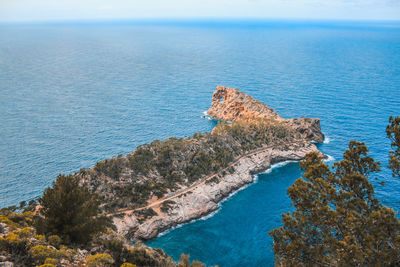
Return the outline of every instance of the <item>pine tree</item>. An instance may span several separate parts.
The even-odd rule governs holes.
[[[304,172],[303,177],[295,181],[288,191],[294,207],[293,211],[283,215],[283,226],[270,232],[274,240],[275,261],[277,265],[286,266],[395,266],[400,264],[400,223],[393,210],[382,205],[375,196],[373,187],[368,178],[379,170],[379,163],[367,155],[368,150],[364,143],[351,141],[342,161],[335,163],[332,170],[325,164],[317,153],[310,153],[299,165]]]
[[[87,188],[79,185],[79,179],[72,175],[65,176],[59,175],[51,188],[47,188],[39,200],[40,208],[40,216],[36,224],[38,230],[48,235],[57,235],[61,237],[65,243],[71,242],[76,243],[84,243],[88,241],[92,235],[105,229],[110,224],[105,216],[98,216],[99,208],[99,202],[96,194],[91,193]]]

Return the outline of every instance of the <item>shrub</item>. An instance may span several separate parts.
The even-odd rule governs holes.
[[[104,253],[105,254],[98,254],[90,256],[86,261],[87,266],[90,267],[107,267],[112,265],[114,261],[112,257],[108,254]]]
[[[49,244],[57,248],[58,250],[60,246],[62,242],[62,241],[60,237],[56,235],[52,235],[48,237],[48,240]]]
[[[32,227],[27,227],[22,229],[16,230],[7,234],[6,236],[0,238],[0,250],[6,251],[13,254],[26,256],[28,248],[27,246],[28,242],[28,238],[32,237],[34,235],[34,231]]]
[[[129,263],[124,263],[119,267],[137,267],[137,265]]]
[[[37,263],[43,263],[47,258],[60,259],[64,257],[68,257],[65,251],[60,251],[56,249],[42,245],[36,245],[30,249],[29,253],[34,261]]]
[[[52,258],[46,258],[46,261],[45,259],[44,264],[51,264],[57,266],[59,264],[59,260]]]

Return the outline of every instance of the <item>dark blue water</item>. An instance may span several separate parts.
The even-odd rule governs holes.
[[[218,85],[237,87],[274,108],[284,117],[308,116],[321,118],[323,130],[331,141],[319,146],[322,151],[339,160],[351,138],[366,142],[374,156],[386,166],[389,142],[385,137],[385,128],[389,115],[400,115],[400,23],[268,22],[202,23],[136,24],[127,22],[123,24],[59,25],[4,25],[0,27],[0,207],[38,197],[44,188],[51,184],[58,173],[71,173],[117,154],[131,152],[137,145],[166,137],[191,135],[198,131],[210,131],[215,123],[199,117],[209,106],[213,90]],[[149,242],[150,246],[161,247],[176,259],[181,252],[190,253],[192,258],[222,266],[273,266],[273,257],[268,231],[280,225],[281,213],[290,210],[290,202],[285,191],[300,174],[297,163],[292,163],[259,176],[258,182],[241,191],[222,204],[220,211],[210,218],[185,225]],[[384,169],[375,183],[378,197],[395,210],[400,212],[400,181],[391,178],[389,170]],[[379,181],[387,181],[385,186],[378,185]]]

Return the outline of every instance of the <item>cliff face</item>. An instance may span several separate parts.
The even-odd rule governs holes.
[[[224,120],[226,121],[245,120],[249,121],[259,119],[271,119],[279,121],[283,120],[273,109],[268,107],[263,103],[246,94],[239,91],[238,89],[221,86],[218,86],[214,92],[212,98],[212,103],[210,108],[206,113],[213,118]]]
[[[242,92],[237,89],[223,86],[218,86],[214,92],[212,98],[212,103],[210,108],[207,112],[212,118],[219,119],[226,121],[236,121],[241,120],[249,122],[263,120],[270,120],[285,124],[286,124],[300,134],[305,139],[309,141],[321,142],[324,140],[324,136],[321,130],[320,124],[320,120],[316,118],[283,119],[271,108],[270,108],[263,103]]]

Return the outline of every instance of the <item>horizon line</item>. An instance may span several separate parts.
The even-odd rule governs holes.
[[[341,23],[339,22],[348,23],[400,23],[400,19],[351,19],[331,18],[327,19],[323,18],[265,18],[233,17],[220,18],[214,17],[203,17],[191,18],[179,17],[175,18],[161,17],[155,17],[153,18],[122,18],[114,19],[116,18],[108,19],[107,18],[101,19],[66,19],[62,20],[52,19],[48,20],[16,21],[0,21],[0,25],[26,25],[67,24],[87,24],[110,23],[141,23],[145,24],[158,23],[170,23],[205,22],[223,23],[236,22],[254,22],[252,23],[259,22],[323,22],[327,23],[331,22]]]

